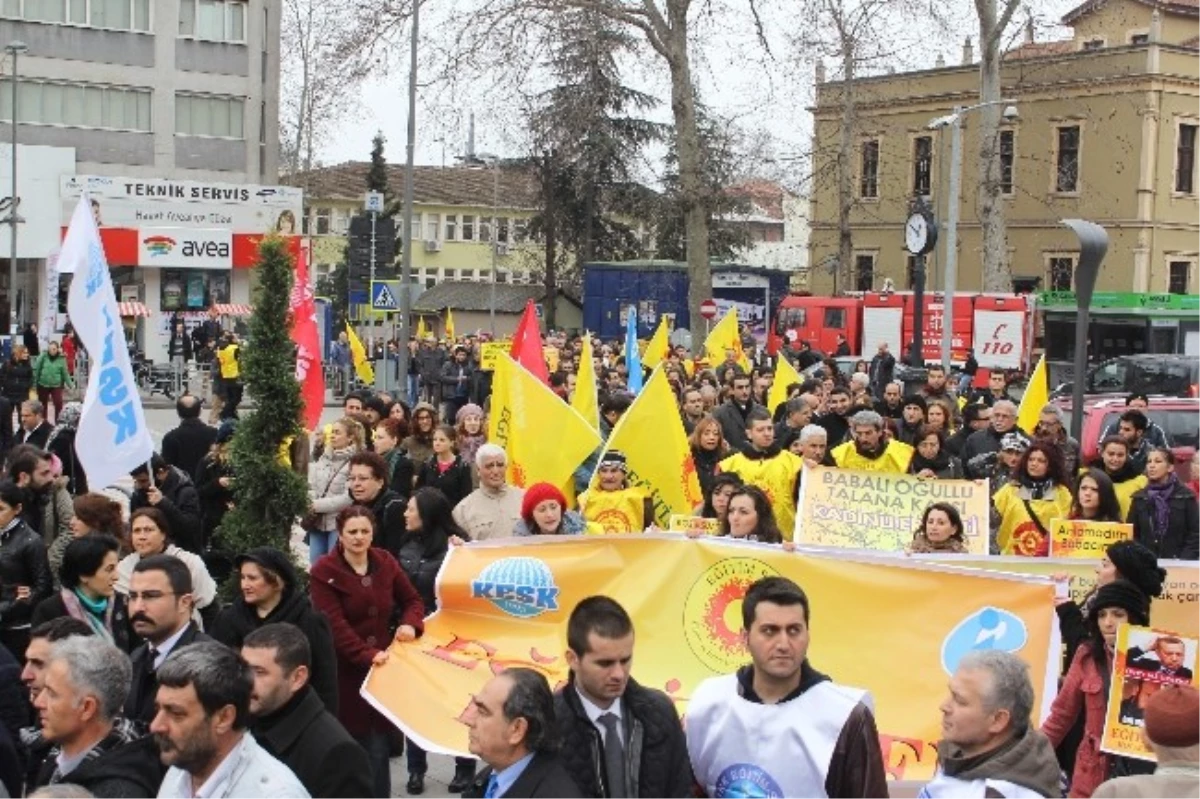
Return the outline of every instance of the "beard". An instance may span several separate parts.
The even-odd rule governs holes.
[[[855,443],[855,449],[860,456],[871,458],[875,458],[881,455],[886,445],[886,441],[881,438],[874,447],[868,448],[856,440]]]
[[[215,757],[217,750],[216,742],[207,724],[202,724],[201,728],[185,738],[183,746],[176,746],[168,736],[157,734],[153,736],[165,764],[176,767],[191,774],[202,771]]]

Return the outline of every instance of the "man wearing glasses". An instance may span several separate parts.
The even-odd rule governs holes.
[[[149,723],[155,717],[155,700],[158,688],[156,672],[169,655],[178,649],[199,641],[212,640],[192,622],[193,603],[191,574],[187,565],[178,558],[168,555],[156,555],[139,560],[130,578],[128,598],[128,613],[133,630],[145,641],[131,653],[132,679],[129,693],[124,706],[124,717]]]
[[[1009,400],[998,400],[992,405],[990,425],[969,435],[962,447],[961,459],[968,477],[975,479],[984,479],[1001,449],[1001,443],[1005,436],[1011,433],[1028,443],[1030,438],[1016,426],[1017,416],[1017,406]]]

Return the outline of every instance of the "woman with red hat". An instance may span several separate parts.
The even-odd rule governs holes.
[[[513,536],[548,535],[576,535],[588,532],[589,525],[579,513],[568,509],[568,503],[561,490],[549,483],[535,483],[526,490],[521,509],[521,520],[516,523]]]

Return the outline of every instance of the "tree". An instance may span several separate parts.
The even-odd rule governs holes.
[[[341,329],[349,319],[349,271],[347,261],[347,245],[343,249],[341,260],[330,272],[327,276],[320,278],[315,285],[315,292],[317,296],[328,298],[334,310],[334,320],[336,329]]]
[[[1002,194],[1000,155],[1000,127],[1003,110],[1001,104],[1001,39],[1019,5],[1019,0],[975,0],[976,13],[979,21],[980,47],[980,103],[987,104],[980,108],[980,148],[978,154],[978,171],[980,179],[977,189],[977,203],[982,232],[982,271],[984,292],[1012,292],[1012,274],[1008,254],[1008,243]]]
[[[239,425],[233,441],[233,459],[235,507],[226,514],[219,532],[223,550],[238,554],[259,546],[270,546],[289,553],[292,527],[297,517],[304,514],[308,505],[306,480],[278,459],[284,444],[300,433],[301,397],[295,375],[294,345],[290,337],[289,301],[295,268],[282,238],[271,236],[263,240],[256,272],[259,279],[254,298],[254,311],[249,324],[249,338],[242,354],[242,377],[249,394],[255,398],[258,410],[246,417]]]
[[[384,151],[386,140],[381,131],[377,131],[372,140],[372,149],[370,155],[370,166],[366,180],[368,192],[388,193],[388,184]]]

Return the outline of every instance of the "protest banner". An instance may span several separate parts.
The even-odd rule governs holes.
[[[797,544],[849,549],[901,552],[911,543],[914,531],[919,527],[924,510],[934,502],[947,502],[958,509],[962,517],[967,548],[972,555],[988,555],[989,499],[987,481],[929,480],[898,473],[863,472],[822,467],[804,468],[797,511],[794,539]]]
[[[510,351],[512,344],[511,340],[495,341],[483,342],[480,346],[480,363],[479,368],[485,371],[494,371],[497,356],[501,354],[506,354]]]
[[[467,730],[460,720],[473,694],[493,675],[512,665],[539,669],[556,689],[566,683],[566,622],[573,607],[586,596],[602,594],[619,601],[632,617],[638,638],[633,675],[641,684],[667,692],[681,715],[701,680],[733,672],[750,660],[741,642],[740,602],[750,584],[766,575],[783,575],[800,583],[809,597],[814,630],[808,655],[813,667],[843,684],[871,690],[886,768],[893,779],[928,779],[935,769],[946,681],[964,655],[978,647],[1017,652],[1029,665],[1042,719],[1056,688],[1058,644],[1052,585],[1042,579],[980,571],[887,556],[802,550],[792,554],[772,545],[712,538],[687,539],[662,533],[633,536],[571,537],[492,541],[452,548],[437,578],[439,610],[427,619],[423,638],[409,644],[393,644],[387,665],[374,670],[365,683],[362,695],[426,750],[452,754],[466,753]],[[838,631],[854,630],[853,643]]]
[[[709,518],[679,514],[672,514],[669,519],[668,532],[685,533],[691,532],[705,535],[716,535],[719,529],[719,520],[715,518]]]
[[[1144,723],[1144,706],[1156,692],[1169,685],[1196,685],[1197,641],[1159,628],[1147,628],[1123,624],[1118,630],[1101,749],[1108,753],[1152,761],[1156,760],[1154,753],[1144,742],[1141,733]]]
[[[1051,539],[1049,553],[1050,557],[1075,558],[1098,560],[1103,556],[1108,546],[1123,540],[1133,540],[1133,524],[1113,522],[1101,522],[1081,520],[1055,519],[1051,523]]]
[[[1155,624],[1191,637],[1200,637],[1200,565],[1196,561],[1160,560],[1158,565],[1168,571],[1162,595],[1152,601],[1151,611]],[[1069,578],[1069,595],[1078,604],[1095,588],[1098,557],[1092,562],[1077,559],[1055,558],[1031,558],[1020,556],[995,556],[984,559],[976,559],[957,555],[917,555],[916,558],[966,567],[1049,577],[1056,574],[1066,574]]]

